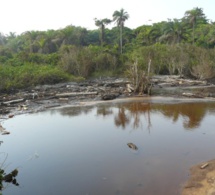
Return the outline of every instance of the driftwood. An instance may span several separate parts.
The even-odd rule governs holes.
[[[188,93],[182,93],[183,96],[189,97],[200,98],[204,98],[204,96],[200,94]]]
[[[131,93],[135,90],[134,89],[131,85],[132,84],[126,84],[126,88],[129,93]]]
[[[57,94],[54,96],[59,97],[66,97],[73,96],[88,95],[96,95],[99,93],[97,92],[74,92],[72,93],[65,93]]]
[[[66,98],[59,98],[59,101],[68,101],[70,99]]]
[[[209,164],[210,163],[206,163],[204,164],[199,168],[204,169],[209,165]]]
[[[17,103],[25,101],[25,99],[23,97],[22,99],[18,99],[5,102],[2,102],[3,105],[8,105]]]
[[[186,79],[180,77],[180,76],[169,75],[167,76],[155,76],[150,80],[154,83],[159,85],[168,86],[168,85],[171,86],[179,86],[183,85],[187,86],[202,85],[206,85],[207,83],[207,81]]]
[[[5,131],[7,130],[3,127],[2,126],[0,123],[0,129],[1,135],[7,135],[11,133],[9,131]]]
[[[175,91],[177,95],[189,97],[194,98],[215,97],[214,87],[206,81],[193,80],[182,78],[184,77],[167,75],[161,76],[149,76],[151,62],[149,58],[148,68],[148,72],[142,72],[138,70],[137,62],[135,62],[130,71],[132,78],[133,76],[136,78],[131,81],[127,79],[109,78],[100,80],[86,81],[82,83],[73,83],[75,82],[60,84],[52,85],[36,86],[33,90],[27,91],[20,91],[14,94],[0,94],[0,118],[3,119],[8,113],[15,114],[19,111],[29,112],[33,109],[34,110],[42,110],[45,108],[44,106],[50,107],[52,105],[56,106],[55,104],[57,99],[59,104],[64,105],[69,103],[73,101],[80,101],[80,98],[89,100],[95,97],[100,98],[103,100],[111,100],[116,98],[121,95],[124,97],[135,95],[151,94],[151,90],[153,95],[164,94],[172,96],[173,92]],[[28,107],[20,104],[24,104],[25,100]],[[190,93],[182,93],[184,92],[188,92],[190,86]],[[176,88],[180,86],[179,90]],[[198,88],[199,85],[202,88]],[[211,88],[205,88],[206,86]],[[7,119],[10,116],[6,116]],[[26,110],[29,108],[29,111]]]
[[[127,86],[125,85],[131,83],[128,81],[113,81],[111,82],[102,82],[98,83],[98,86],[113,87]]]

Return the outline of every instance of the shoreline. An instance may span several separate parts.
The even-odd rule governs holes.
[[[170,87],[154,88],[155,94],[151,96],[145,95],[137,95],[131,94],[126,91],[125,81],[120,80],[120,85],[115,81],[108,85],[116,85],[115,87],[111,86],[110,88],[106,87],[107,83],[103,83],[105,87],[98,85],[98,86],[79,86],[75,83],[59,84],[57,86],[42,86],[30,91],[22,91],[14,95],[8,96],[10,95],[1,96],[0,103],[0,109],[4,109],[9,112],[0,113],[0,127],[2,122],[17,115],[40,112],[49,109],[67,107],[89,106],[99,104],[114,103],[134,101],[146,101],[152,103],[169,103],[167,104],[185,102],[202,102],[215,101],[215,96],[211,96],[205,93],[214,93],[215,89],[214,85],[198,86],[191,86],[183,87],[179,86]],[[188,179],[181,188],[181,195],[215,195],[215,159],[192,166],[190,169],[190,174]],[[73,92],[74,87],[80,92],[90,91],[91,93],[98,92],[94,95],[90,95],[86,96],[85,95],[59,98],[55,96],[58,92],[63,93]],[[207,95],[200,98],[193,96],[183,96],[181,92],[190,92],[195,93],[194,89],[198,91],[202,91]],[[102,95],[104,91],[108,93],[121,94],[117,98],[110,100],[102,100]],[[19,98],[23,100],[23,101],[13,103],[6,105],[1,104],[4,101],[10,101]],[[199,168],[205,163],[209,165],[203,169]],[[97,87],[97,90],[94,89]]]
[[[189,178],[185,183],[182,188],[182,192],[181,195],[214,195],[215,193],[215,159],[212,160],[200,163],[196,165],[193,165],[190,169],[190,174]]]

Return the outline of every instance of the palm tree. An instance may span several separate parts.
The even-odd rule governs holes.
[[[113,21],[115,21],[117,25],[120,29],[120,49],[122,55],[122,30],[124,26],[125,21],[129,18],[129,14],[123,9],[119,10],[121,11],[115,11],[113,14]]]
[[[164,41],[168,43],[173,44],[179,43],[183,40],[186,40],[186,29],[184,23],[180,21],[182,20],[176,19],[171,20],[169,19],[164,25],[164,31],[163,35],[159,38],[160,41]]]
[[[150,30],[149,35],[149,39],[151,43],[155,43],[159,42],[163,39],[162,36],[163,35],[165,30],[165,26],[166,22],[162,21],[164,22],[154,23]]]
[[[33,53],[35,44],[35,41],[38,36],[40,32],[38,31],[27,31],[21,34],[24,40],[24,42],[26,50],[28,50],[28,52]]]
[[[191,10],[186,11],[185,14],[184,18],[189,22],[187,23],[190,23],[192,27],[192,39],[193,45],[195,41],[194,42],[195,36],[195,28],[197,24],[198,23],[202,23],[206,24],[207,22],[207,20],[205,14],[203,13],[203,9],[201,8],[195,7],[197,8],[194,8]]]
[[[95,20],[95,25],[99,27],[100,29],[101,34],[100,35],[101,46],[103,46],[104,36],[105,25],[107,25],[111,23],[112,21],[111,20],[106,18],[101,20],[98,20],[97,18],[93,19]]]
[[[9,34],[7,36],[7,40],[9,40],[13,39],[17,37],[15,32],[9,32]]]

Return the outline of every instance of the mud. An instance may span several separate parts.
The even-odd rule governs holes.
[[[112,79],[98,80],[90,80],[83,82],[78,83],[72,82],[68,83],[64,83],[53,85],[49,85],[37,86],[33,88],[29,89],[21,90],[11,93],[0,93],[0,119],[4,119],[13,117],[15,115],[27,113],[36,112],[42,111],[49,108],[68,105],[80,105],[81,102],[101,100],[105,94],[110,94],[113,98],[121,97],[125,97],[130,95],[126,90],[127,79],[118,79],[110,78]]]
[[[53,107],[69,105],[79,105],[83,102],[90,102],[95,101],[128,98],[139,96],[139,94],[134,94],[127,85],[128,84],[133,87],[131,83],[128,79],[122,78],[107,78],[101,79],[87,80],[83,82],[76,83],[76,82],[63,83],[52,85],[46,85],[38,86],[27,89],[22,90],[18,90],[8,93],[4,93],[0,92],[0,119],[3,119],[13,117],[14,115],[26,113],[37,112]],[[194,98],[211,99],[215,98],[215,85],[206,81],[200,81],[185,79],[181,78],[177,76],[156,76],[150,80],[153,85],[152,90],[152,96],[158,96],[187,98]],[[141,94],[141,96],[147,96],[142,94]]]
[[[185,184],[182,191],[182,195],[215,195],[215,160],[211,160],[211,161],[201,163],[190,168],[190,177],[188,181]]]

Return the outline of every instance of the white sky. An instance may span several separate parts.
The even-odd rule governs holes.
[[[120,10],[122,7],[131,17],[126,21],[125,26],[133,29],[144,24],[150,24],[150,19],[153,22],[165,21],[169,18],[171,19],[175,18],[179,19],[184,16],[185,11],[198,7],[203,8],[203,10],[208,19],[215,21],[215,0],[108,0],[104,1],[100,0],[0,0],[0,33],[7,34],[10,32],[15,32],[19,34],[26,31],[33,30],[42,30],[53,29],[55,30],[66,27],[68,25],[72,25],[84,27],[90,30],[97,28],[94,22],[94,18],[102,19],[107,18],[112,19],[112,15],[115,10]]]

